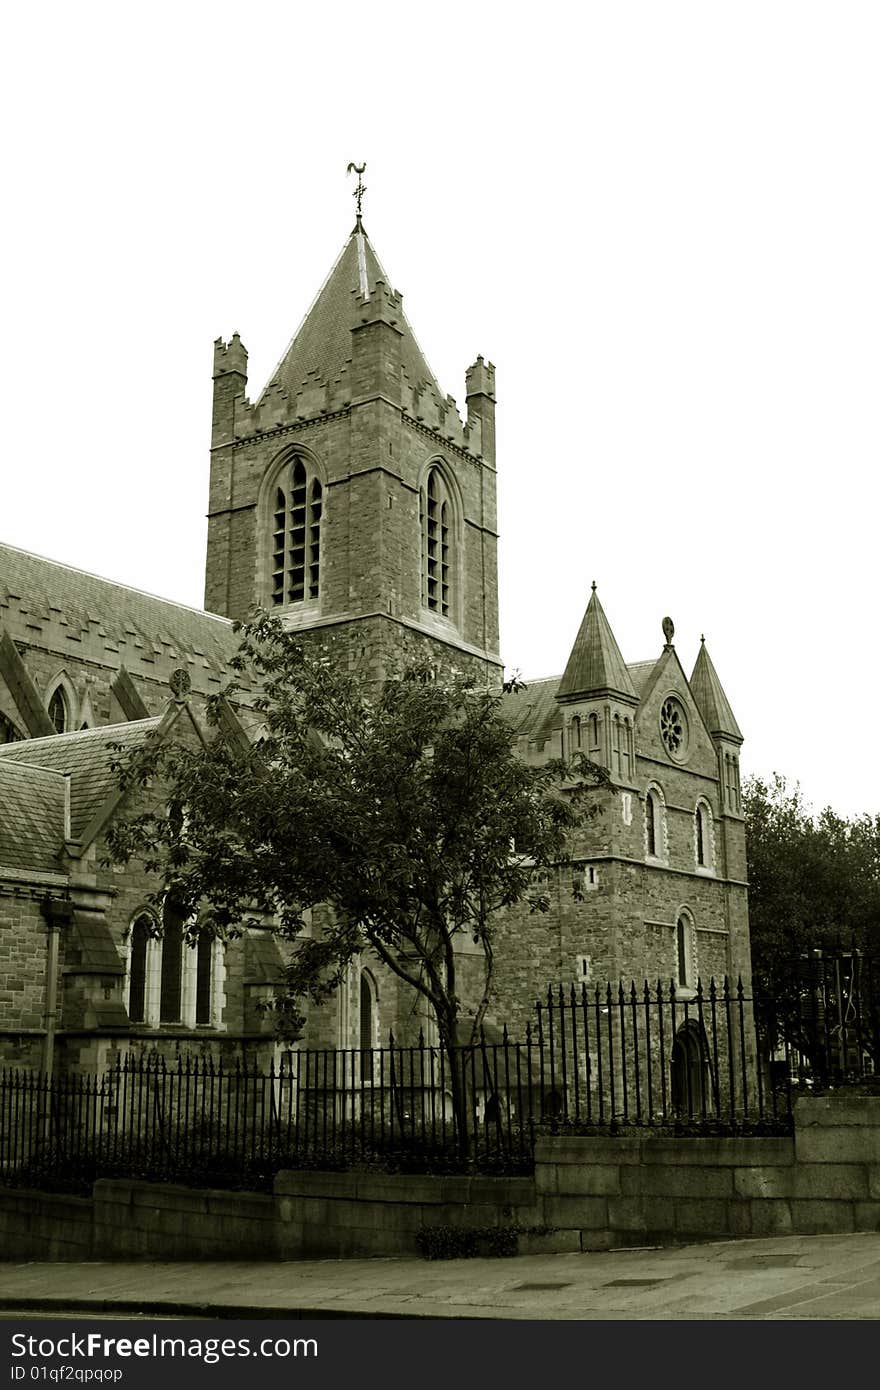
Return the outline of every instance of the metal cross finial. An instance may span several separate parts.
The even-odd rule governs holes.
[[[353,171],[357,174],[358,178],[357,186],[353,193],[357,201],[357,217],[360,222],[362,210],[362,201],[366,188],[362,181],[362,176],[365,170],[366,164],[363,163],[359,165],[351,161],[347,167],[347,175]]]

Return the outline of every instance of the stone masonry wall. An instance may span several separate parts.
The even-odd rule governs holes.
[[[6,1259],[159,1258],[300,1258],[416,1254],[418,1231],[431,1226],[520,1228],[520,1251],[600,1250],[627,1245],[774,1235],[880,1230],[880,1099],[834,1094],[797,1101],[794,1138],[551,1137],[538,1141],[535,1178],[436,1177],[366,1173],[283,1172],[277,1176],[273,1195],[219,1192],[113,1179],[96,1182],[91,1200],[0,1188],[0,1251]]]
[[[547,1224],[567,1229],[580,1228],[583,1249],[603,1249],[621,1245],[745,1236],[831,1233],[880,1229],[880,1099],[839,1094],[797,1101],[794,1138],[674,1138],[650,1136],[543,1139],[537,1146],[536,1185]]]

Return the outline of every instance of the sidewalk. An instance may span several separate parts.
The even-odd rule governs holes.
[[[314,1317],[643,1320],[750,1319],[877,1319],[880,1315],[880,1233],[782,1237],[594,1253],[428,1262],[410,1259],[330,1260],[299,1262],[0,1264],[0,1311],[45,1316],[73,1312],[79,1316],[128,1315],[227,1318],[291,1318]]]

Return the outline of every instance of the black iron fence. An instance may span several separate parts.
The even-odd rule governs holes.
[[[796,967],[786,1009],[754,999],[738,981],[683,990],[671,984],[553,987],[537,1005],[535,1022],[517,1042],[496,1031],[450,1053],[425,1040],[368,1050],[291,1050],[265,1064],[231,1065],[191,1056],[127,1055],[103,1075],[46,1077],[23,1071],[0,1071],[0,1182],[85,1190],[97,1176],[132,1176],[218,1186],[269,1187],[275,1173],[284,1167],[374,1165],[397,1171],[529,1172],[538,1131],[618,1132],[630,1126],[653,1126],[684,1133],[777,1133],[789,1130],[794,1089],[830,1085],[873,1073],[880,1050],[877,970],[849,957]]]
[[[756,998],[756,1017],[768,1055],[786,1059],[790,1070],[803,1084],[825,1086],[880,1071],[880,960],[856,949],[827,952],[817,950],[791,961],[778,988],[765,990]]]
[[[262,1066],[256,1061],[228,1066],[198,1057],[126,1056],[101,1076],[64,1076],[52,1079],[24,1071],[0,1071],[0,1181],[85,1189],[97,1176],[125,1175],[220,1186],[269,1187],[276,1171],[291,1167],[343,1168],[363,1164],[401,1171],[470,1171],[518,1173],[531,1171],[534,1133],[543,1109],[537,1086],[538,1046],[512,1043],[504,1034],[500,1042],[455,1048],[451,1055],[423,1040],[368,1050],[293,1050]]]

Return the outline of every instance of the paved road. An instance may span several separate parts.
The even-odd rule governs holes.
[[[0,1307],[5,1315],[132,1315],[228,1318],[352,1317],[612,1320],[787,1319],[877,1319],[880,1315],[880,1237],[880,1233],[783,1237],[597,1253],[428,1262],[412,1259],[330,1260],[296,1262],[0,1264]]]

